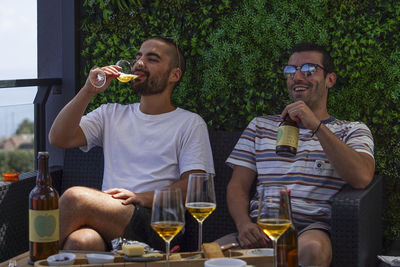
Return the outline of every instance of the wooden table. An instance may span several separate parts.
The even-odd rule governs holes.
[[[273,267],[273,256],[250,256],[246,254],[247,250],[232,250],[232,257],[244,260],[249,265],[253,265],[257,267]],[[111,264],[105,264],[104,267],[165,267],[165,261],[141,262],[124,262],[121,256],[116,256],[116,262]],[[182,260],[170,261],[170,267],[203,267],[205,259],[194,259],[192,260]],[[16,260],[17,264],[17,267],[31,267],[33,266],[28,264],[29,251],[19,255],[4,262],[0,263],[0,267],[8,267],[9,260]],[[85,254],[79,253],[74,253],[77,255],[75,263],[72,267],[103,267],[103,265],[87,264]],[[39,261],[34,265],[37,267],[43,266],[47,266],[47,262],[45,261]],[[196,253],[183,253],[185,252],[179,254],[181,254],[183,258],[188,255],[192,255]],[[229,251],[225,253],[228,255]]]
[[[16,260],[17,264],[17,267],[20,266],[27,266],[32,267],[32,265],[29,265],[27,261],[29,256],[29,252],[25,252],[25,253],[19,255],[1,263],[0,262],[0,267],[8,267],[9,261],[9,260],[13,259]]]

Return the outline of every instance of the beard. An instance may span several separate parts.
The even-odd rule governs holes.
[[[289,95],[292,101],[295,102],[299,100],[301,100],[305,102],[305,104],[312,109],[317,107],[320,105],[321,99],[323,99],[324,95],[323,94],[323,87],[324,85],[319,82],[312,83],[310,82],[301,82],[303,83],[298,83],[292,84],[289,88]],[[307,93],[303,95],[303,94],[296,96],[297,95],[293,92],[293,88],[297,85],[301,85],[307,88]]]
[[[134,82],[132,86],[132,89],[140,95],[143,96],[147,96],[151,95],[160,94],[166,90],[168,80],[168,76],[167,74],[162,76],[157,79],[153,78],[151,78],[148,72],[145,72],[146,76],[146,80],[142,82],[137,84]]]

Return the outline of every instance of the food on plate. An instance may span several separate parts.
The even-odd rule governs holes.
[[[71,260],[68,258],[70,257],[65,257],[61,258],[55,259],[56,262],[65,261]]]
[[[221,258],[225,257],[223,253],[219,244],[215,242],[210,242],[212,243],[203,243],[202,245],[205,258]]]
[[[171,260],[181,260],[182,258],[180,254],[178,253],[172,253],[169,258]]]
[[[131,257],[138,257],[142,256],[145,252],[145,250],[143,246],[136,244],[122,244],[122,250],[125,255]]]
[[[163,257],[163,254],[156,252],[150,252],[152,253],[147,253],[142,256],[144,258],[159,258]]]

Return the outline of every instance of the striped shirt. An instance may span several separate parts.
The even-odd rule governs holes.
[[[340,190],[346,182],[341,179],[330,163],[316,135],[312,136],[312,130],[300,128],[297,155],[292,158],[278,156],[275,152],[278,127],[281,121],[279,115],[274,116],[267,116],[257,117],[252,120],[242,134],[234,149],[226,161],[231,166],[237,165],[249,168],[257,173],[257,185],[264,184],[284,184],[291,190],[293,220],[299,230],[312,223],[319,222],[330,223],[331,207],[330,198]],[[323,122],[328,129],[334,133],[340,140],[356,151],[366,153],[373,157],[373,151],[374,147],[372,134],[365,124],[358,122],[348,122],[331,117]],[[250,204],[250,217],[257,218],[258,211],[257,192]]]

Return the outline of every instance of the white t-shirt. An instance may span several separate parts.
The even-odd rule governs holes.
[[[113,188],[124,188],[137,193],[151,191],[165,187],[179,180],[184,172],[197,169],[214,174],[213,159],[206,123],[199,115],[179,108],[173,111],[158,115],[150,115],[142,113],[139,108],[139,103],[124,105],[114,103],[102,105],[82,118],[80,125],[86,137],[87,147],[80,147],[85,152],[96,146],[103,146],[104,158],[104,172],[102,190]]]

